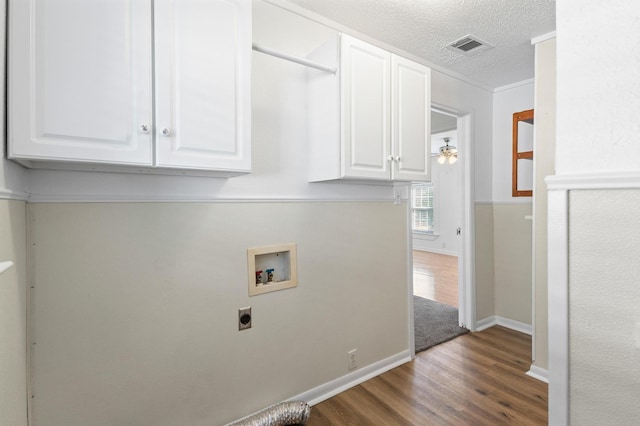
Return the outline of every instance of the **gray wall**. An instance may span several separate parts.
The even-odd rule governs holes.
[[[570,278],[569,297],[570,326],[569,355],[570,399],[571,403],[570,414],[571,424],[580,425],[613,424],[624,425],[637,424],[639,411],[638,402],[640,353],[637,336],[640,319],[640,287],[636,285],[640,272],[640,244],[638,218],[640,207],[640,189],[612,190],[571,191],[570,198],[569,238],[571,246],[569,274]],[[615,211],[615,221],[611,216]],[[601,227],[606,223],[606,231]],[[594,232],[598,228],[603,232]]]
[[[25,203],[21,201],[0,200],[0,262],[13,262],[13,266],[0,275],[0,417],[3,424],[19,426],[27,426],[27,389],[26,385],[27,373],[27,315],[26,244]]]
[[[406,203],[318,203],[213,203],[30,204],[33,275],[36,287],[33,305],[32,333],[37,345],[33,357],[33,418],[36,425],[188,424],[195,425],[219,424],[244,416],[347,374],[347,351],[357,347],[360,368],[408,350]],[[246,248],[296,242],[299,280],[298,287],[249,298]],[[239,333],[236,310],[250,305],[253,309],[253,328]]]

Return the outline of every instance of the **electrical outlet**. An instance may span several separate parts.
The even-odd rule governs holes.
[[[242,308],[238,310],[238,324],[239,330],[244,330],[248,329],[252,327],[252,322],[251,307],[245,307],[247,308]]]
[[[398,189],[397,188],[394,192],[394,203],[395,205],[399,205],[402,203],[401,196],[401,191]]]
[[[348,370],[351,371],[356,369],[357,367],[357,349],[353,349],[349,351],[348,352]]]

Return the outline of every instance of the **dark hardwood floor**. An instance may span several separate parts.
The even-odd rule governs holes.
[[[414,295],[432,300],[458,308],[458,257],[422,251],[413,250],[413,265]]]
[[[531,344],[530,336],[501,327],[496,326],[481,332],[467,334],[418,354],[416,359],[348,390],[313,407],[309,425],[527,425],[547,425],[547,385],[524,374],[530,366]]]

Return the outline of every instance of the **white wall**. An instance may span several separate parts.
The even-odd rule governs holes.
[[[568,245],[568,293],[569,375],[560,368],[553,372],[550,357],[550,409],[563,411],[555,402],[568,403],[571,424],[589,425],[606,424],[636,424],[640,414],[637,396],[640,389],[638,370],[640,356],[634,331],[640,321],[640,301],[637,284],[640,228],[637,218],[640,205],[640,146],[638,139],[640,124],[640,83],[635,72],[640,61],[640,52],[626,47],[640,42],[637,24],[640,19],[640,4],[633,0],[610,2],[569,0],[557,3],[557,122],[555,191],[569,191],[568,216],[569,236],[567,241],[549,238],[559,250]],[[555,201],[550,207],[550,219],[563,211]],[[564,397],[563,378],[568,378],[568,398]],[[550,278],[558,276],[551,267]],[[550,297],[549,306],[558,304]],[[550,309],[550,317],[558,318]]]
[[[471,141],[474,151],[474,157],[472,161],[474,193],[475,199],[479,201],[492,201],[492,112],[493,94],[485,90],[439,72],[432,71],[432,103],[437,106],[442,106],[455,111],[461,115],[468,114],[472,115]]]
[[[640,4],[632,0],[620,0],[611,4],[590,0],[585,1],[572,0],[557,3],[558,47],[558,119],[557,140],[562,142],[557,144],[557,174],[625,172],[637,172],[640,167],[640,146],[637,142],[639,127],[637,113],[640,109],[640,82],[630,70],[637,68],[640,53],[625,47],[639,40],[637,22],[640,11]],[[625,40],[625,43],[615,43],[616,40]]]
[[[459,192],[458,181],[459,163],[449,164],[439,164],[436,156],[432,155],[430,161],[432,182],[434,187],[435,201],[435,234],[429,234],[413,232],[413,249],[458,256],[460,248],[460,238],[455,231],[461,224],[462,199]],[[443,144],[443,137],[450,137],[450,146],[458,146],[457,131],[451,131],[432,135],[432,152],[437,151]]]
[[[435,156],[431,158],[432,176],[435,198],[435,234],[429,234],[414,232],[413,237],[414,249],[450,255],[458,256],[460,248],[459,238],[456,234],[457,227],[461,226],[460,213],[462,208],[458,194],[458,181],[457,176],[459,163],[440,165]]]
[[[503,88],[497,89],[494,96],[493,109],[493,166],[492,171],[493,201],[499,203],[531,203],[531,197],[512,197],[512,125],[513,113],[534,108],[534,81],[527,80],[518,84]]]

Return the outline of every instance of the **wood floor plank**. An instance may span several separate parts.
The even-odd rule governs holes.
[[[416,359],[333,397],[313,407],[309,425],[521,425],[547,425],[547,385],[524,374],[530,366],[531,343],[530,336],[497,326],[481,332],[468,333],[453,340],[417,354]]]
[[[418,296],[422,297],[455,307],[458,307],[458,257],[422,251],[414,250],[413,255],[414,287],[414,294]]]

